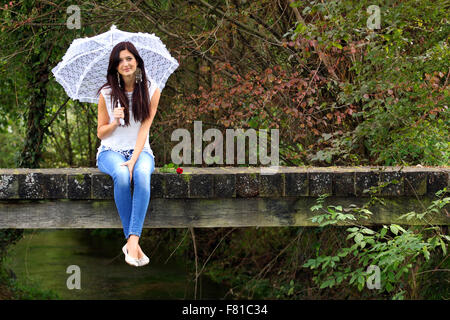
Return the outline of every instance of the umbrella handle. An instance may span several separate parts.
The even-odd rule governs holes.
[[[124,120],[125,119],[121,118],[119,120],[121,126],[124,126],[125,124]],[[121,108],[120,101],[118,101],[118,107],[116,108]]]

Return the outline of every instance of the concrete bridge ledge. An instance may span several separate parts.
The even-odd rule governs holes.
[[[268,175],[261,174],[261,167],[211,167],[207,168],[183,167],[183,174],[165,173],[156,168],[151,179],[151,199],[146,227],[172,227],[195,226],[201,227],[311,225],[309,208],[314,204],[317,197],[325,193],[332,195],[327,201],[338,201],[344,204],[364,205],[370,195],[367,190],[375,188],[376,196],[386,199],[387,206],[377,208],[373,219],[367,223],[387,223],[395,221],[398,216],[413,210],[422,212],[425,205],[429,204],[437,191],[447,187],[450,191],[450,167],[280,167],[276,173]],[[96,168],[62,168],[58,169],[0,169],[0,228],[73,228],[84,227],[100,228],[121,227],[113,199],[113,180]],[[449,208],[443,208],[443,212],[435,217],[435,223],[450,225]]]
[[[269,175],[260,174],[262,168],[250,167],[213,167],[207,168],[183,167],[184,172],[180,174],[172,173],[161,173],[157,167],[152,175],[151,188],[152,198],[222,198],[277,197],[318,196],[325,193],[338,196],[370,196],[365,190],[386,183],[390,183],[382,188],[376,194],[380,196],[411,196],[432,195],[437,191],[450,186],[450,167],[418,168],[414,167],[280,167],[277,173]],[[113,183],[111,177],[101,172],[96,168],[62,168],[60,169],[0,169],[0,200],[17,199],[113,199]]]

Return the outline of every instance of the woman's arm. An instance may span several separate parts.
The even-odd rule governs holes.
[[[144,147],[145,143],[148,138],[149,131],[152,124],[154,118],[156,114],[160,98],[160,91],[157,87],[151,99],[150,106],[150,117],[142,123],[138,133],[136,144],[134,149],[132,157],[130,161],[136,162],[140,154]]]
[[[111,123],[108,122],[110,122],[110,118],[108,112],[106,108],[106,104],[103,95],[100,93],[99,101],[98,106],[98,120],[97,135],[100,140],[102,140],[112,134],[118,126],[119,124],[119,120],[117,119]]]

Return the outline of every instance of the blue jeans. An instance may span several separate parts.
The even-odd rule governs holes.
[[[132,234],[136,235],[140,237],[148,207],[150,198],[151,176],[155,168],[154,157],[149,153],[145,151],[141,152],[134,166],[132,174],[132,179],[134,183],[133,196],[131,193],[131,188],[130,175],[128,166],[121,166],[119,165],[131,159],[132,152],[126,153],[121,153],[111,150],[101,151],[98,157],[98,166],[99,170],[111,176],[114,182],[114,200],[122,223],[124,234],[126,240]]]

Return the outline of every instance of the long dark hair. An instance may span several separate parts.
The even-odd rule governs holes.
[[[120,62],[120,51],[127,50],[133,55],[137,62],[137,67],[141,69],[142,77],[142,81],[135,84],[133,93],[132,94],[132,109],[133,117],[136,122],[142,122],[150,117],[150,104],[148,87],[150,86],[149,81],[146,76],[144,62],[135,47],[131,42],[125,41],[127,42],[121,42],[114,46],[110,55],[109,64],[107,74],[107,82],[97,91],[97,97],[103,88],[109,86],[111,89],[111,107],[114,108],[118,105],[118,100],[120,101],[121,105],[124,109],[124,116],[125,126],[130,125],[129,112],[129,101],[125,91],[125,85],[122,76],[119,74],[120,84],[121,88],[119,86],[117,74],[118,74],[117,67]]]

